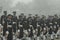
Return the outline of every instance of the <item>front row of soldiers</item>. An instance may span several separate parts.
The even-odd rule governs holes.
[[[4,15],[1,16],[0,27],[0,34],[1,40],[40,40],[41,37],[42,40],[46,40],[47,36],[45,35],[49,34],[51,39],[52,40],[54,40],[54,35],[55,33],[55,37],[58,38],[58,32],[59,34],[58,30],[59,32],[60,21],[58,20],[60,20],[57,16],[56,14],[54,17],[51,17],[51,16],[46,19],[44,15],[43,14],[41,19],[38,15],[36,15],[32,17],[31,18],[31,14],[30,13],[28,18],[26,18],[26,17],[23,13],[19,16],[19,20],[18,17],[17,19],[16,12],[13,12],[13,15],[9,14],[10,15],[7,15],[7,11],[4,11]]]

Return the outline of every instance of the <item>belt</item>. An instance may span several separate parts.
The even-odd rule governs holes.
[[[53,23],[48,23],[51,24]]]
[[[16,22],[13,22],[13,24],[16,24]]]
[[[24,25],[20,25],[19,23],[19,27],[22,27]]]

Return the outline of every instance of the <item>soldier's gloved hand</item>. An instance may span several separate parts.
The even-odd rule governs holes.
[[[6,33],[5,37],[7,38],[9,34],[9,32],[7,30]]]

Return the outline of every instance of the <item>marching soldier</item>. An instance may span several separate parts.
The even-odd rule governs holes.
[[[53,25],[54,31],[56,38],[58,38],[57,35],[59,34],[57,34],[59,26],[58,20],[58,16],[56,15],[54,15],[53,21]]]
[[[3,36],[5,36],[5,33],[7,29],[7,21],[6,23],[7,15],[7,11],[4,11],[4,15],[1,16],[1,23],[3,27]]]
[[[41,29],[40,25],[37,25],[37,40],[39,40],[40,39]]]
[[[48,31],[49,35],[50,33],[51,40],[54,40],[53,35],[53,20],[52,22],[53,18],[52,16],[49,16],[47,20],[48,22],[47,21]]]
[[[13,19],[12,17],[13,22],[13,26],[12,24],[13,28],[13,32],[16,33],[17,24],[17,20],[16,11],[14,11],[13,14]]]
[[[40,18],[40,23],[42,30],[43,30],[45,26],[47,26],[46,22],[46,18],[43,14],[41,20]]]
[[[19,16],[18,25],[18,29],[17,36],[17,40],[22,40],[24,32],[23,29],[23,22],[22,24],[23,21],[22,16]]]
[[[38,19],[34,16],[33,15],[32,24],[34,29],[36,29],[37,25],[37,20],[35,19]]]
[[[32,20],[33,22],[32,17],[31,15],[33,14],[29,14],[28,18],[27,19],[28,27],[29,29],[29,25],[32,25]]]
[[[41,29],[42,35],[41,35],[43,38],[43,40],[46,40],[47,28],[47,23],[46,16],[42,15],[42,19],[41,17],[40,23],[42,30]]]
[[[5,34],[7,40],[13,40],[13,38],[12,27],[13,21],[12,20],[12,16],[13,15],[9,14],[7,20],[7,30]]]
[[[45,26],[43,29],[43,33],[42,31],[43,35],[43,40],[46,40],[47,28]]]
[[[0,23],[0,40],[3,40],[3,27]]]
[[[24,16],[23,21],[23,27],[26,31],[28,29],[28,25],[26,16]]]
[[[29,25],[28,34],[28,40],[32,40],[33,34],[33,26],[31,25]]]

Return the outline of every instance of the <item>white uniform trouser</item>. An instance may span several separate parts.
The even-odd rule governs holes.
[[[17,38],[17,40],[22,40],[18,38]]]
[[[53,37],[53,34],[51,34],[51,39],[55,39]]]
[[[46,36],[44,34],[43,36],[43,40],[46,40]]]
[[[5,36],[4,38],[3,36],[3,40],[6,40]]]
[[[17,39],[16,38],[14,34],[13,36],[13,40]]]
[[[58,30],[57,34],[60,35],[60,30]]]
[[[40,40],[40,37],[37,37],[37,40]]]
[[[28,36],[28,40],[31,40],[30,36],[29,38]]]

